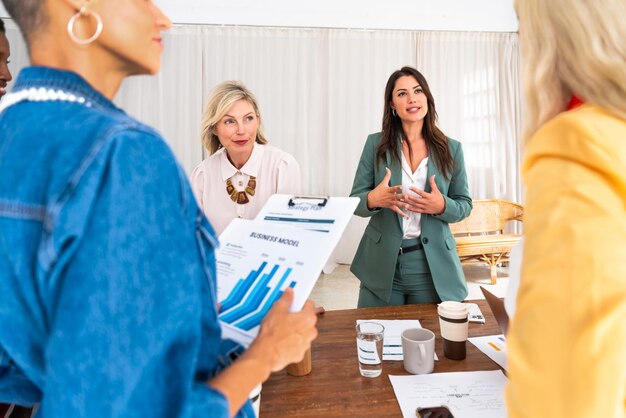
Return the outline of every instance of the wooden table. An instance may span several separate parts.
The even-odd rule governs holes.
[[[435,350],[439,358],[435,363],[434,372],[448,372],[490,370],[497,370],[501,368],[472,344],[467,342],[467,359],[460,361],[449,360],[443,356],[443,347],[435,304],[329,311],[320,316],[318,323],[319,336],[312,345],[312,372],[306,376],[296,377],[287,375],[285,371],[274,373],[262,387],[260,411],[261,418],[297,417],[401,417],[401,412],[388,375],[406,375],[402,361],[383,361],[383,374],[377,378],[365,378],[360,375],[357,360],[355,323],[357,319],[419,319],[422,327],[432,330],[436,335]],[[486,324],[469,323],[469,337],[500,334],[500,330],[486,301],[476,301],[486,319]]]

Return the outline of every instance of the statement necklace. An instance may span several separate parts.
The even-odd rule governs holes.
[[[13,105],[25,101],[33,101],[37,102],[52,101],[73,102],[85,105],[91,108],[92,104],[83,97],[68,93],[62,90],[53,90],[55,89],[41,87],[37,88],[31,87],[32,88],[25,89],[15,92],[10,93],[5,96],[0,104],[0,112]]]
[[[256,176],[250,176],[244,191],[237,191],[232,183],[231,178],[226,179],[226,190],[232,200],[238,204],[247,204],[250,200],[248,196],[252,197],[255,193],[256,185]]]

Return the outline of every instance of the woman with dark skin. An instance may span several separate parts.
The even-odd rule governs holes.
[[[10,46],[6,35],[4,22],[0,18],[0,100],[6,93],[7,83],[12,80],[12,76],[10,71],[8,67],[10,54]]]

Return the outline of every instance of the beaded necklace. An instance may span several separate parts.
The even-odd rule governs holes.
[[[73,93],[68,93],[62,90],[56,90],[49,88],[40,87],[38,88],[32,87],[30,88],[21,90],[7,94],[0,103],[0,112],[11,106],[24,101],[33,101],[37,102],[54,101],[73,102],[86,105],[88,107],[92,106],[91,102],[87,101],[84,97],[74,95]]]

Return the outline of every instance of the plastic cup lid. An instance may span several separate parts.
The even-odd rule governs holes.
[[[468,311],[467,307],[464,303],[460,302],[452,301],[443,301],[438,306],[438,315],[447,317],[455,319],[466,318],[468,315]]]

